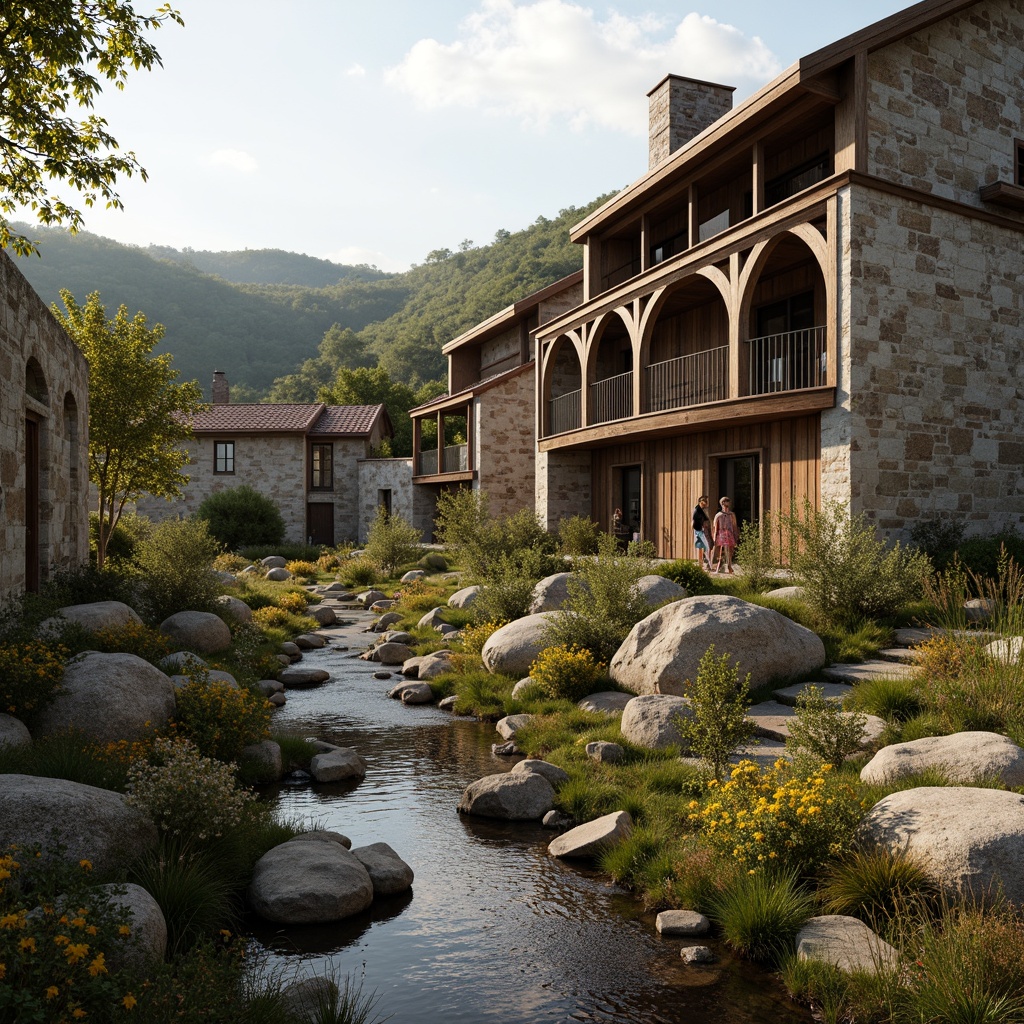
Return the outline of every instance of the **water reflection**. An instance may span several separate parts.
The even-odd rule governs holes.
[[[557,861],[545,852],[552,834],[531,823],[504,823],[459,816],[455,809],[463,787],[482,775],[510,769],[512,761],[491,756],[494,726],[455,719],[433,707],[406,707],[385,697],[395,681],[372,678],[378,666],[354,659],[351,653],[328,649],[307,655],[308,664],[332,671],[333,680],[320,689],[290,692],[274,726],[356,747],[370,765],[362,783],[282,785],[273,793],[285,817],[298,817],[349,836],[356,846],[382,841],[390,844],[416,871],[412,893],[378,903],[361,915],[333,925],[287,929],[252,921],[254,935],[280,960],[298,964],[304,973],[361,973],[366,989],[380,992],[378,1010],[396,1021],[423,1024],[484,1024],[490,1022],[596,1021],[611,1024],[786,1024],[810,1021],[764,976],[717,947],[722,962],[711,967],[685,966],[678,955],[682,942],[658,937],[653,920],[628,893],[594,870]],[[338,641],[357,650],[367,639],[350,629]]]

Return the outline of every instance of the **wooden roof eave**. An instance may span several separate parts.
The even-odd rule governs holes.
[[[478,396],[535,367],[535,361],[532,360],[473,385],[453,395],[444,395],[409,411],[410,418],[419,419],[442,412],[448,412],[466,407]]]

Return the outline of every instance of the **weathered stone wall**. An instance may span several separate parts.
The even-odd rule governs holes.
[[[576,516],[591,518],[592,458],[590,451],[554,451],[536,453],[536,464],[535,509],[542,526],[551,532],[556,530],[561,519]]]
[[[475,424],[473,464],[478,472],[474,486],[488,495],[491,512],[499,516],[508,515],[534,504],[535,441],[534,406],[534,371],[529,369],[480,394],[474,401],[473,419]]]
[[[857,186],[850,190],[852,229],[849,239],[850,307],[850,493],[853,509],[869,513],[883,530],[905,538],[916,519],[938,516],[966,520],[970,534],[1024,523],[1024,389],[1019,374],[1024,331],[1024,276],[1021,272],[1024,230],[1014,230]]]
[[[359,539],[362,522],[360,502],[359,460],[366,458],[369,453],[369,444],[361,438],[333,439],[334,481],[333,495],[323,490],[309,492],[308,498],[309,502],[331,500],[334,504],[334,530],[336,544]]]
[[[991,0],[939,21],[931,27],[872,53],[868,59],[868,171],[893,181],[977,207],[985,207],[980,198],[979,187],[997,180],[1013,182],[1014,139],[1021,137],[1024,114],[1024,7],[1016,0]]]
[[[80,564],[88,559],[88,370],[84,356],[67,335],[6,253],[0,253],[0,482],[0,599],[23,592],[26,582],[26,494],[25,423],[27,413],[38,418],[40,426],[39,523],[38,562],[41,580],[46,578],[52,566]],[[33,388],[40,396],[33,398],[27,391],[28,366],[33,359]]]
[[[434,508],[436,503],[436,490],[428,487],[412,485],[412,458],[390,458],[386,459],[363,459],[358,462],[359,508],[358,541],[365,544],[370,524],[375,520],[380,490],[392,490],[392,513],[400,516],[420,531],[424,541],[430,541]]]
[[[730,87],[669,75],[649,93],[649,169],[653,169],[670,155],[732,109],[732,94],[734,90]]]
[[[522,363],[520,349],[521,343],[520,326],[516,324],[505,332],[483,343],[480,347],[480,378],[484,379],[514,368]]]

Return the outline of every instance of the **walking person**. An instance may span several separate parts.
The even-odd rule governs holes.
[[[711,556],[711,519],[707,512],[709,501],[708,495],[701,495],[692,513],[692,526],[694,533],[694,542],[698,553],[697,558],[699,564],[708,571],[712,571]]]
[[[723,496],[720,500],[720,510],[714,518],[712,530],[712,537],[714,545],[714,556],[716,560],[713,571],[718,573],[724,556],[726,569],[729,574],[735,574],[732,563],[734,551],[738,543],[738,526],[736,518],[731,508],[731,499]]]

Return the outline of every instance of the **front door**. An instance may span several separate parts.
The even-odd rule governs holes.
[[[743,455],[719,459],[718,472],[719,496],[727,496],[732,499],[732,506],[740,530],[745,522],[756,524],[760,517],[760,456],[756,454]]]
[[[335,543],[334,536],[334,504],[327,502],[310,502],[307,507],[308,538],[311,544],[333,547]]]

